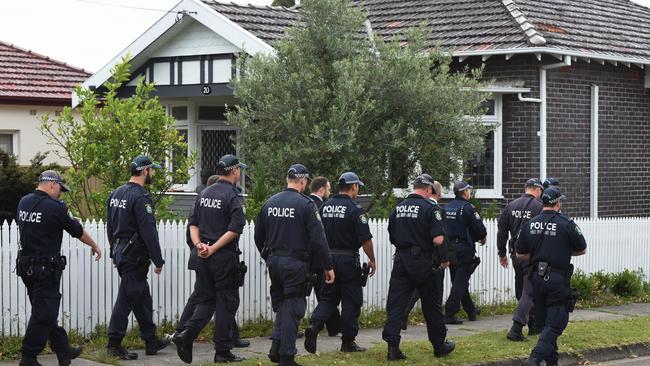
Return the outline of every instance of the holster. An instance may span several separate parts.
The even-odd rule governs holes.
[[[480,257],[476,256],[474,256],[471,263],[471,267],[470,273],[473,274],[481,262]]]
[[[302,296],[306,297],[310,295],[312,291],[314,285],[317,279],[317,274],[316,274],[312,272],[308,271],[306,277],[306,279],[303,285],[303,292]]]
[[[567,305],[568,311],[570,313],[574,311],[578,298],[579,294],[578,290],[574,288],[570,288],[570,291]]]
[[[268,258],[269,254],[269,250],[268,246],[265,245],[262,249],[260,253],[261,258],[265,260],[265,262]]]
[[[247,267],[244,261],[242,261],[237,264],[236,269],[236,283],[237,287],[242,287],[244,284],[245,278],[247,271]]]
[[[361,280],[360,280],[362,287],[366,287],[368,278],[369,277],[370,269],[368,265],[368,263],[364,263],[361,268]]]
[[[16,261],[16,265],[15,270],[17,275],[20,277],[26,276],[32,263],[32,258],[29,256],[23,254],[21,249],[19,250],[17,254]]]

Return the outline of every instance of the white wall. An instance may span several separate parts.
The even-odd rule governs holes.
[[[51,117],[54,117],[56,111],[62,111],[63,107],[46,106],[12,105],[0,105],[0,133],[13,132],[17,135],[14,141],[14,152],[17,156],[20,165],[29,165],[32,158],[39,152],[51,151],[44,163],[55,162],[63,166],[69,166],[66,162],[58,157],[54,152],[54,146],[48,144],[48,139],[42,135],[39,129],[40,123],[40,119],[44,114],[49,113]],[[29,113],[34,110],[36,111],[36,116]]]

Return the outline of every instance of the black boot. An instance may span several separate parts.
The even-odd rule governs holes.
[[[533,336],[537,335],[541,333],[541,329],[534,325],[529,325],[528,332],[528,336]]]
[[[304,347],[308,352],[313,354],[316,353],[317,347],[317,340],[318,334],[320,330],[318,327],[312,324],[309,328],[305,329],[305,334]]]
[[[233,346],[236,348],[245,348],[250,346],[250,341],[239,338],[233,342]]]
[[[214,358],[214,363],[226,363],[237,362],[241,362],[245,360],[245,358],[234,355],[231,351],[219,351],[221,352],[216,352]]]
[[[451,353],[455,348],[455,344],[454,342],[450,340],[451,341],[445,341],[441,346],[437,347],[434,351],[434,356],[439,358],[447,355]]]
[[[138,357],[138,353],[130,352],[125,348],[121,345],[121,341],[113,340],[109,340],[107,347],[107,354],[110,356],[116,357],[122,360],[136,360]]]
[[[280,356],[280,360],[278,366],[303,366],[295,362],[295,360],[294,356]]]
[[[468,320],[471,321],[475,321],[477,320],[477,316],[481,314],[481,309],[477,307],[474,310],[474,311],[468,313]]]
[[[174,335],[173,342],[177,348],[177,353],[180,359],[186,363],[191,364],[192,362],[192,349],[194,337],[191,333],[189,329],[186,329],[182,332]]]
[[[521,342],[529,340],[523,335],[523,325],[516,322],[513,322],[513,324],[507,335],[507,339],[512,340],[510,341]]]
[[[167,347],[170,343],[168,339],[166,339],[162,340],[156,337],[156,338],[146,342],[145,349],[145,354],[148,355],[153,355],[157,354],[157,352]]]
[[[26,357],[23,356],[20,361],[19,364],[19,366],[42,366],[37,360],[36,358]]]
[[[349,338],[343,337],[342,339],[342,343],[340,349],[341,352],[365,352],[366,348],[361,347],[357,344],[356,343],[354,338]]]
[[[76,347],[68,346],[67,350],[63,352],[59,353],[56,354],[58,360],[59,366],[67,366],[71,364],[71,360],[78,358],[82,352],[82,347]]]
[[[280,360],[279,351],[280,345],[280,341],[274,340],[273,339],[272,343],[268,356],[270,361],[274,363],[278,363]]]
[[[394,346],[388,345],[388,349],[387,360],[390,361],[397,361],[407,359],[407,358],[404,353],[400,350],[399,346]]]
[[[447,316],[446,314],[445,316],[445,320],[444,318],[445,324],[449,324],[456,325],[463,324],[463,322],[462,320],[457,318],[453,315]]]
[[[326,327],[328,332],[328,335],[331,337],[337,336],[340,332],[340,322],[341,318],[337,309],[327,321],[326,323]]]
[[[524,361],[523,365],[526,366],[540,366],[540,362],[531,357]]]

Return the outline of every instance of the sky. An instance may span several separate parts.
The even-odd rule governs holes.
[[[0,0],[0,13],[3,19],[0,23],[0,40],[50,57],[93,72],[97,71],[125,48],[176,4],[180,0]],[[269,5],[272,0],[219,0],[244,4]],[[636,2],[650,7],[650,0],[633,0]]]

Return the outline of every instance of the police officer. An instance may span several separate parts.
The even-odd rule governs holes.
[[[536,216],[542,211],[542,203],[539,199],[543,190],[543,183],[538,178],[530,178],[525,185],[525,193],[520,197],[508,203],[502,212],[498,220],[497,246],[500,264],[504,268],[508,268],[508,259],[505,253],[510,253],[515,274],[515,291],[518,304],[513,317],[513,324],[507,336],[510,341],[525,341],[521,328],[527,324],[529,328],[529,336],[540,333],[535,326],[532,296],[532,290],[528,281],[530,268],[528,263],[517,259],[514,249],[514,245],[518,238],[522,229],[527,221]]]
[[[322,176],[317,176],[311,181],[310,188],[310,194],[309,196],[320,210],[322,203],[328,200],[331,190],[331,185],[328,179]],[[340,331],[340,322],[341,320],[338,308],[337,307],[325,323],[329,336],[336,336]],[[319,302],[322,290],[322,288],[324,271],[318,267],[318,263],[312,263],[312,269],[317,275],[314,285],[314,294]]]
[[[17,220],[20,237],[20,249],[17,261],[16,271],[25,285],[31,306],[31,313],[22,343],[20,366],[40,365],[37,361],[37,357],[43,350],[48,340],[52,350],[56,353],[59,365],[67,366],[82,353],[82,348],[70,346],[66,331],[57,324],[61,295],[59,291],[61,274],[66,265],[66,258],[60,255],[63,230],[90,247],[97,261],[102,257],[101,250],[70,212],[65,204],[59,200],[62,192],[69,192],[68,188],[58,171],[46,170],[40,174],[38,188],[20,200],[17,210]]]
[[[557,340],[568,324],[569,314],[576,300],[571,296],[570,285],[570,280],[573,270],[571,263],[571,256],[577,256],[586,254],[586,242],[579,228],[573,220],[560,213],[562,202],[565,197],[557,187],[550,187],[542,194],[543,212],[526,223],[516,244],[517,255],[523,260],[529,261],[532,266],[531,282],[533,290],[534,302],[537,318],[537,323],[543,325],[542,331],[537,344],[525,364],[529,366],[538,366],[543,359],[548,366],[558,365]]]
[[[441,308],[441,299],[439,286],[441,282],[437,277],[441,276],[439,269],[440,263],[434,260],[434,249],[444,243],[443,217],[429,200],[433,192],[434,180],[426,173],[415,178],[413,185],[413,192],[390,213],[388,229],[390,240],[396,248],[387,301],[387,319],[381,336],[388,344],[387,360],[392,361],[407,359],[399,348],[400,340],[400,329],[403,322],[405,309],[414,289],[418,288],[422,302],[422,309],[426,320],[428,337],[434,349],[434,357],[443,357],[455,349],[453,341],[445,341],[447,330],[444,324]]]
[[[192,316],[200,299],[200,289],[199,282],[195,282],[195,287],[187,302],[180,318],[176,326],[175,333],[181,333],[183,330],[186,323]],[[188,223],[186,233],[186,242],[190,249],[190,256],[188,260],[188,270],[198,271],[200,261],[195,247],[191,238],[189,220]],[[240,338],[239,330],[235,320],[232,330],[233,344],[235,348],[244,348],[250,346],[250,342]],[[207,187],[211,186],[220,179],[220,175],[212,175],[207,179],[206,186]],[[244,204],[244,198],[238,186],[239,196],[242,200],[242,204]],[[193,205],[190,209],[190,217],[193,215],[194,207]]]
[[[189,220],[191,238],[200,258],[197,280],[198,302],[191,317],[184,325],[182,332],[174,336],[173,340],[177,347],[178,356],[186,363],[192,363],[192,347],[193,341],[216,313],[214,334],[215,350],[214,363],[240,362],[245,359],[232,354],[233,342],[233,329],[237,309],[239,305],[239,286],[244,285],[240,279],[243,274],[239,259],[238,239],[246,223],[242,201],[235,186],[241,175],[241,169],[248,167],[235,156],[230,154],[221,157],[217,169],[220,178],[216,183],[202,191],[195,203],[192,215]]]
[[[156,326],[153,322],[153,305],[147,278],[151,261],[155,265],[154,273],[160,274],[164,265],[158,237],[153,202],[144,186],[152,183],[155,169],[159,169],[160,165],[154,164],[149,157],[143,155],[135,158],[130,165],[131,177],[127,183],[119,187],[109,196],[107,211],[107,233],[111,249],[111,256],[121,278],[117,298],[113,308],[109,324],[107,353],[123,360],[136,360],[139,354],[130,352],[121,345],[127,329],[129,315],[132,311],[139,325],[141,339],[145,341],[145,354],[154,355],[169,344],[168,340],[163,341],[156,337]]]
[[[439,266],[440,275],[433,278],[439,282],[437,286],[439,291],[438,295],[442,300],[443,294],[444,270],[449,267],[450,261],[448,250],[448,243],[446,239],[446,233],[445,212],[443,207],[439,203],[442,198],[442,185],[437,181],[433,181],[433,193],[430,199],[431,203],[434,205],[434,209],[438,212],[443,219],[443,230],[445,237],[444,243],[436,248],[434,252],[434,261],[440,262],[440,268]],[[402,330],[406,330],[408,326],[408,320],[410,313],[420,298],[419,290],[415,289],[412,295],[404,315],[405,318],[402,326]]]
[[[330,259],[328,246],[320,216],[316,207],[312,200],[302,193],[307,186],[309,177],[308,169],[303,164],[293,164],[287,172],[287,188],[266,201],[255,221],[255,242],[267,264],[271,281],[271,298],[273,309],[276,313],[275,326],[271,337],[273,342],[268,356],[272,362],[278,362],[282,366],[298,366],[294,359],[297,352],[295,345],[298,325],[306,310],[306,297],[311,291],[313,278],[310,274],[309,264],[312,258],[319,262],[325,273],[325,283],[330,284],[334,283],[334,273]]]
[[[457,263],[450,266],[450,272],[452,284],[452,288],[445,305],[445,324],[462,324],[462,321],[455,316],[460,309],[461,305],[467,314],[470,321],[475,321],[480,312],[473,302],[469,293],[469,280],[481,260],[475,255],[475,242],[479,241],[483,246],[486,242],[487,231],[480,216],[473,205],[468,201],[471,196],[472,186],[465,182],[459,181],[454,184],[455,199],[445,205],[447,229],[448,238],[455,251]]]
[[[369,259],[368,266],[370,276],[374,275],[376,268],[372,239],[367,218],[363,209],[355,200],[358,195],[360,187],[364,185],[355,172],[344,172],[338,180],[339,192],[321,206],[320,212],[329,246],[332,261],[337,278],[333,284],[323,286],[318,305],[314,310],[310,322],[310,326],[305,332],[305,349],[311,353],[315,353],[317,346],[317,336],[327,320],[337,311],[340,302],[342,306],[342,344],[340,348],[341,352],[361,352],[366,350],[356,344],[355,339],[358,332],[358,320],[363,302],[363,295],[361,279],[362,274],[359,259],[359,250],[361,246]]]

